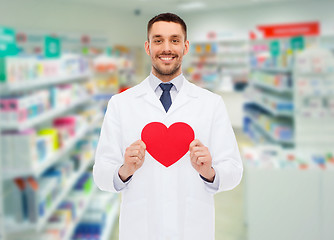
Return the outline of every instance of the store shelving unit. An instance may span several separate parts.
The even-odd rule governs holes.
[[[83,197],[84,201],[83,205],[77,212],[76,219],[72,222],[68,228],[64,237],[63,236],[63,240],[71,240],[76,226],[77,226],[84,214],[97,191],[98,190],[96,186],[94,185],[93,184],[93,188],[88,195],[88,196],[83,194],[82,199]]]
[[[9,240],[13,240],[24,239],[28,237],[38,236],[42,234],[48,223],[49,218],[52,216],[58,207],[70,193],[73,187],[81,176],[93,165],[93,153],[89,160],[83,160],[79,169],[72,174],[70,178],[66,180],[65,184],[62,190],[52,202],[47,211],[36,223],[23,222],[18,224],[11,218],[5,218],[5,215],[0,210],[0,239]],[[3,181],[11,181],[17,178],[24,178],[31,177],[38,178],[51,167],[62,161],[74,147],[74,146],[97,126],[95,125],[103,119],[103,113],[97,115],[90,123],[82,123],[74,136],[68,139],[63,145],[64,146],[48,156],[40,163],[33,168],[29,169],[7,169],[1,172],[1,188],[0,194],[1,198],[0,205],[4,205],[2,194],[7,194],[2,191]],[[0,130],[19,131],[39,126],[49,122],[54,118],[78,109],[80,107],[93,105],[93,96],[88,95],[82,97],[76,101],[73,101],[70,105],[49,110],[34,118],[21,122],[0,122]],[[81,74],[73,75],[67,77],[40,79],[33,81],[25,81],[19,84],[0,84],[0,96],[9,96],[26,92],[33,92],[34,90],[64,84],[87,81],[91,76],[90,70]],[[88,195],[83,195],[84,202],[78,210],[76,219],[69,226],[63,239],[71,239],[75,228],[92,200],[95,193],[99,190],[94,186],[92,190]],[[0,170],[3,167],[1,163]],[[48,188],[52,188],[51,184]]]
[[[334,57],[331,51],[316,47],[312,47],[296,54],[293,69],[291,73],[293,84],[291,95],[294,106],[293,115],[284,117],[293,119],[294,134],[293,143],[288,149],[282,142],[273,141],[244,151],[245,167],[245,220],[248,227],[248,239],[270,239],[275,240],[284,239],[288,240],[299,239],[311,240],[315,239],[330,240],[334,235],[332,224],[334,220],[334,206],[329,203],[334,201],[334,195],[332,190],[334,175],[334,160],[333,156],[334,132],[333,122],[334,114],[334,101],[333,97],[334,89]],[[266,126],[261,125],[257,117],[266,114],[271,116],[278,117],[268,113],[268,109],[263,109],[263,106],[259,106],[260,110],[253,114],[247,114],[247,116],[260,133],[270,139]],[[282,92],[287,95],[285,88],[277,88]],[[276,91],[270,88],[265,91]]]
[[[91,97],[90,96],[86,96],[74,102],[70,104],[71,105],[61,107],[54,109],[49,110],[30,120],[25,121],[21,123],[19,122],[4,122],[0,124],[0,129],[3,130],[23,130],[29,128],[34,127],[37,125],[52,119],[65,113],[79,106],[86,104],[91,101]]]
[[[250,127],[252,130],[258,132],[254,135],[263,135],[263,139],[268,139],[268,143],[276,144],[291,148],[295,143],[293,135],[290,139],[280,138],[276,136],[270,131],[271,125],[275,125],[275,129],[281,129],[276,125],[282,124],[282,128],[289,126],[294,131],[294,88],[292,59],[293,53],[288,45],[289,41],[286,39],[275,40],[280,42],[282,54],[278,56],[273,56],[269,53],[271,40],[261,39],[263,40],[256,40],[251,43],[251,47],[252,51],[250,55],[250,61],[251,69],[249,82],[250,83],[245,95],[249,100],[249,107],[247,110],[251,112],[245,115],[245,123],[255,127]],[[262,117],[254,118],[252,112],[253,105],[255,106],[253,111],[261,115],[268,120],[264,126],[257,121]],[[251,134],[251,138],[254,134],[254,133]]]
[[[63,157],[74,147],[77,142],[81,139],[90,131],[94,128],[95,124],[102,120],[103,117],[101,113],[101,115],[97,116],[89,126],[87,124],[83,126],[80,128],[75,136],[67,141],[63,148],[62,148],[58,150],[54,153],[46,158],[43,162],[32,169],[6,169],[6,170],[3,175],[2,174],[4,180],[7,179],[13,179],[19,177],[24,177],[33,176],[36,178],[40,177],[42,173],[44,173],[48,168],[52,166],[56,163],[61,161],[62,157]]]
[[[3,240],[4,238],[4,234],[3,230],[4,224],[4,219],[3,206],[4,208],[3,203],[3,201],[0,201],[0,240]],[[0,188],[0,199],[3,199],[3,185],[1,181]],[[3,175],[2,166],[2,159],[0,159],[0,172],[1,176]],[[0,151],[3,151],[2,147],[0,145]]]
[[[0,94],[3,95],[7,95],[19,92],[34,90],[45,87],[55,85],[70,83],[80,81],[85,81],[86,79],[91,77],[91,73],[92,72],[88,71],[83,73],[69,76],[59,77],[48,78],[44,79],[40,79],[33,81],[27,81],[19,82],[12,84],[0,84]]]
[[[48,220],[59,205],[64,199],[66,197],[82,174],[93,164],[93,159],[89,159],[91,160],[85,162],[76,173],[73,174],[69,180],[68,178],[66,185],[62,190],[62,191],[58,197],[54,200],[53,204],[48,211],[36,224],[26,223],[19,224],[19,225],[14,223],[6,225],[7,234],[12,234],[19,233],[27,231],[34,231],[39,232],[43,230],[46,225]]]
[[[119,209],[120,203],[118,199],[119,198],[114,198],[114,204],[112,208],[108,214],[108,217],[106,221],[106,228],[103,233],[100,239],[102,240],[106,240],[110,239],[111,232],[114,227],[115,224],[117,219],[118,219]]]
[[[221,40],[217,40],[198,42],[193,43],[190,54],[191,59],[185,72],[189,80],[202,86],[203,87],[213,91],[233,91],[243,89],[239,86],[247,84],[247,77],[249,70],[249,43],[248,39],[223,39]]]

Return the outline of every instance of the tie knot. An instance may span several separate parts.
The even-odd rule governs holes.
[[[159,85],[162,90],[165,91],[170,91],[173,85],[172,83],[167,83],[163,84],[165,83],[160,83]]]

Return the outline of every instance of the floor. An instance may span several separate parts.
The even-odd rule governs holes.
[[[232,190],[227,192],[222,192],[215,195],[215,210],[216,214],[215,225],[215,240],[246,240],[246,227],[244,223],[243,194],[244,189],[243,188],[244,185],[242,180],[239,186]],[[235,132],[238,143],[240,147],[245,144],[249,144],[247,137],[243,134],[241,130],[237,129],[236,128]],[[115,229],[112,234],[110,240],[118,240],[118,221],[115,225]]]

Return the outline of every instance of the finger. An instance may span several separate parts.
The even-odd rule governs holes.
[[[199,140],[198,139],[194,139],[190,144],[189,147],[190,151],[196,146],[199,144]]]
[[[204,165],[207,161],[208,160],[204,157],[198,157],[197,160],[197,164],[200,165]]]
[[[206,150],[202,147],[195,146],[191,148],[190,153],[194,153],[198,151],[202,151]]]
[[[146,150],[146,144],[143,142],[145,141],[139,140],[139,145],[140,145],[142,149]]]
[[[132,157],[130,157],[131,162],[133,163],[140,164],[141,162],[141,160],[136,156]]]
[[[140,150],[141,158],[144,158],[145,156],[145,150],[143,149]]]
[[[136,141],[131,144],[130,146],[142,145],[143,141],[140,139]]]
[[[132,157],[139,157],[141,160],[143,157],[143,155],[141,151],[136,149],[132,150],[129,151],[129,156]]]

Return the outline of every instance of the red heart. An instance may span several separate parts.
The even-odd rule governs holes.
[[[146,145],[146,149],[150,154],[156,160],[166,167],[170,166],[176,162],[181,158],[188,152],[190,143],[194,140],[194,132],[192,128],[187,124],[182,122],[178,122],[173,124],[168,128],[163,124],[159,122],[151,122],[144,127],[141,134],[141,138]]]

